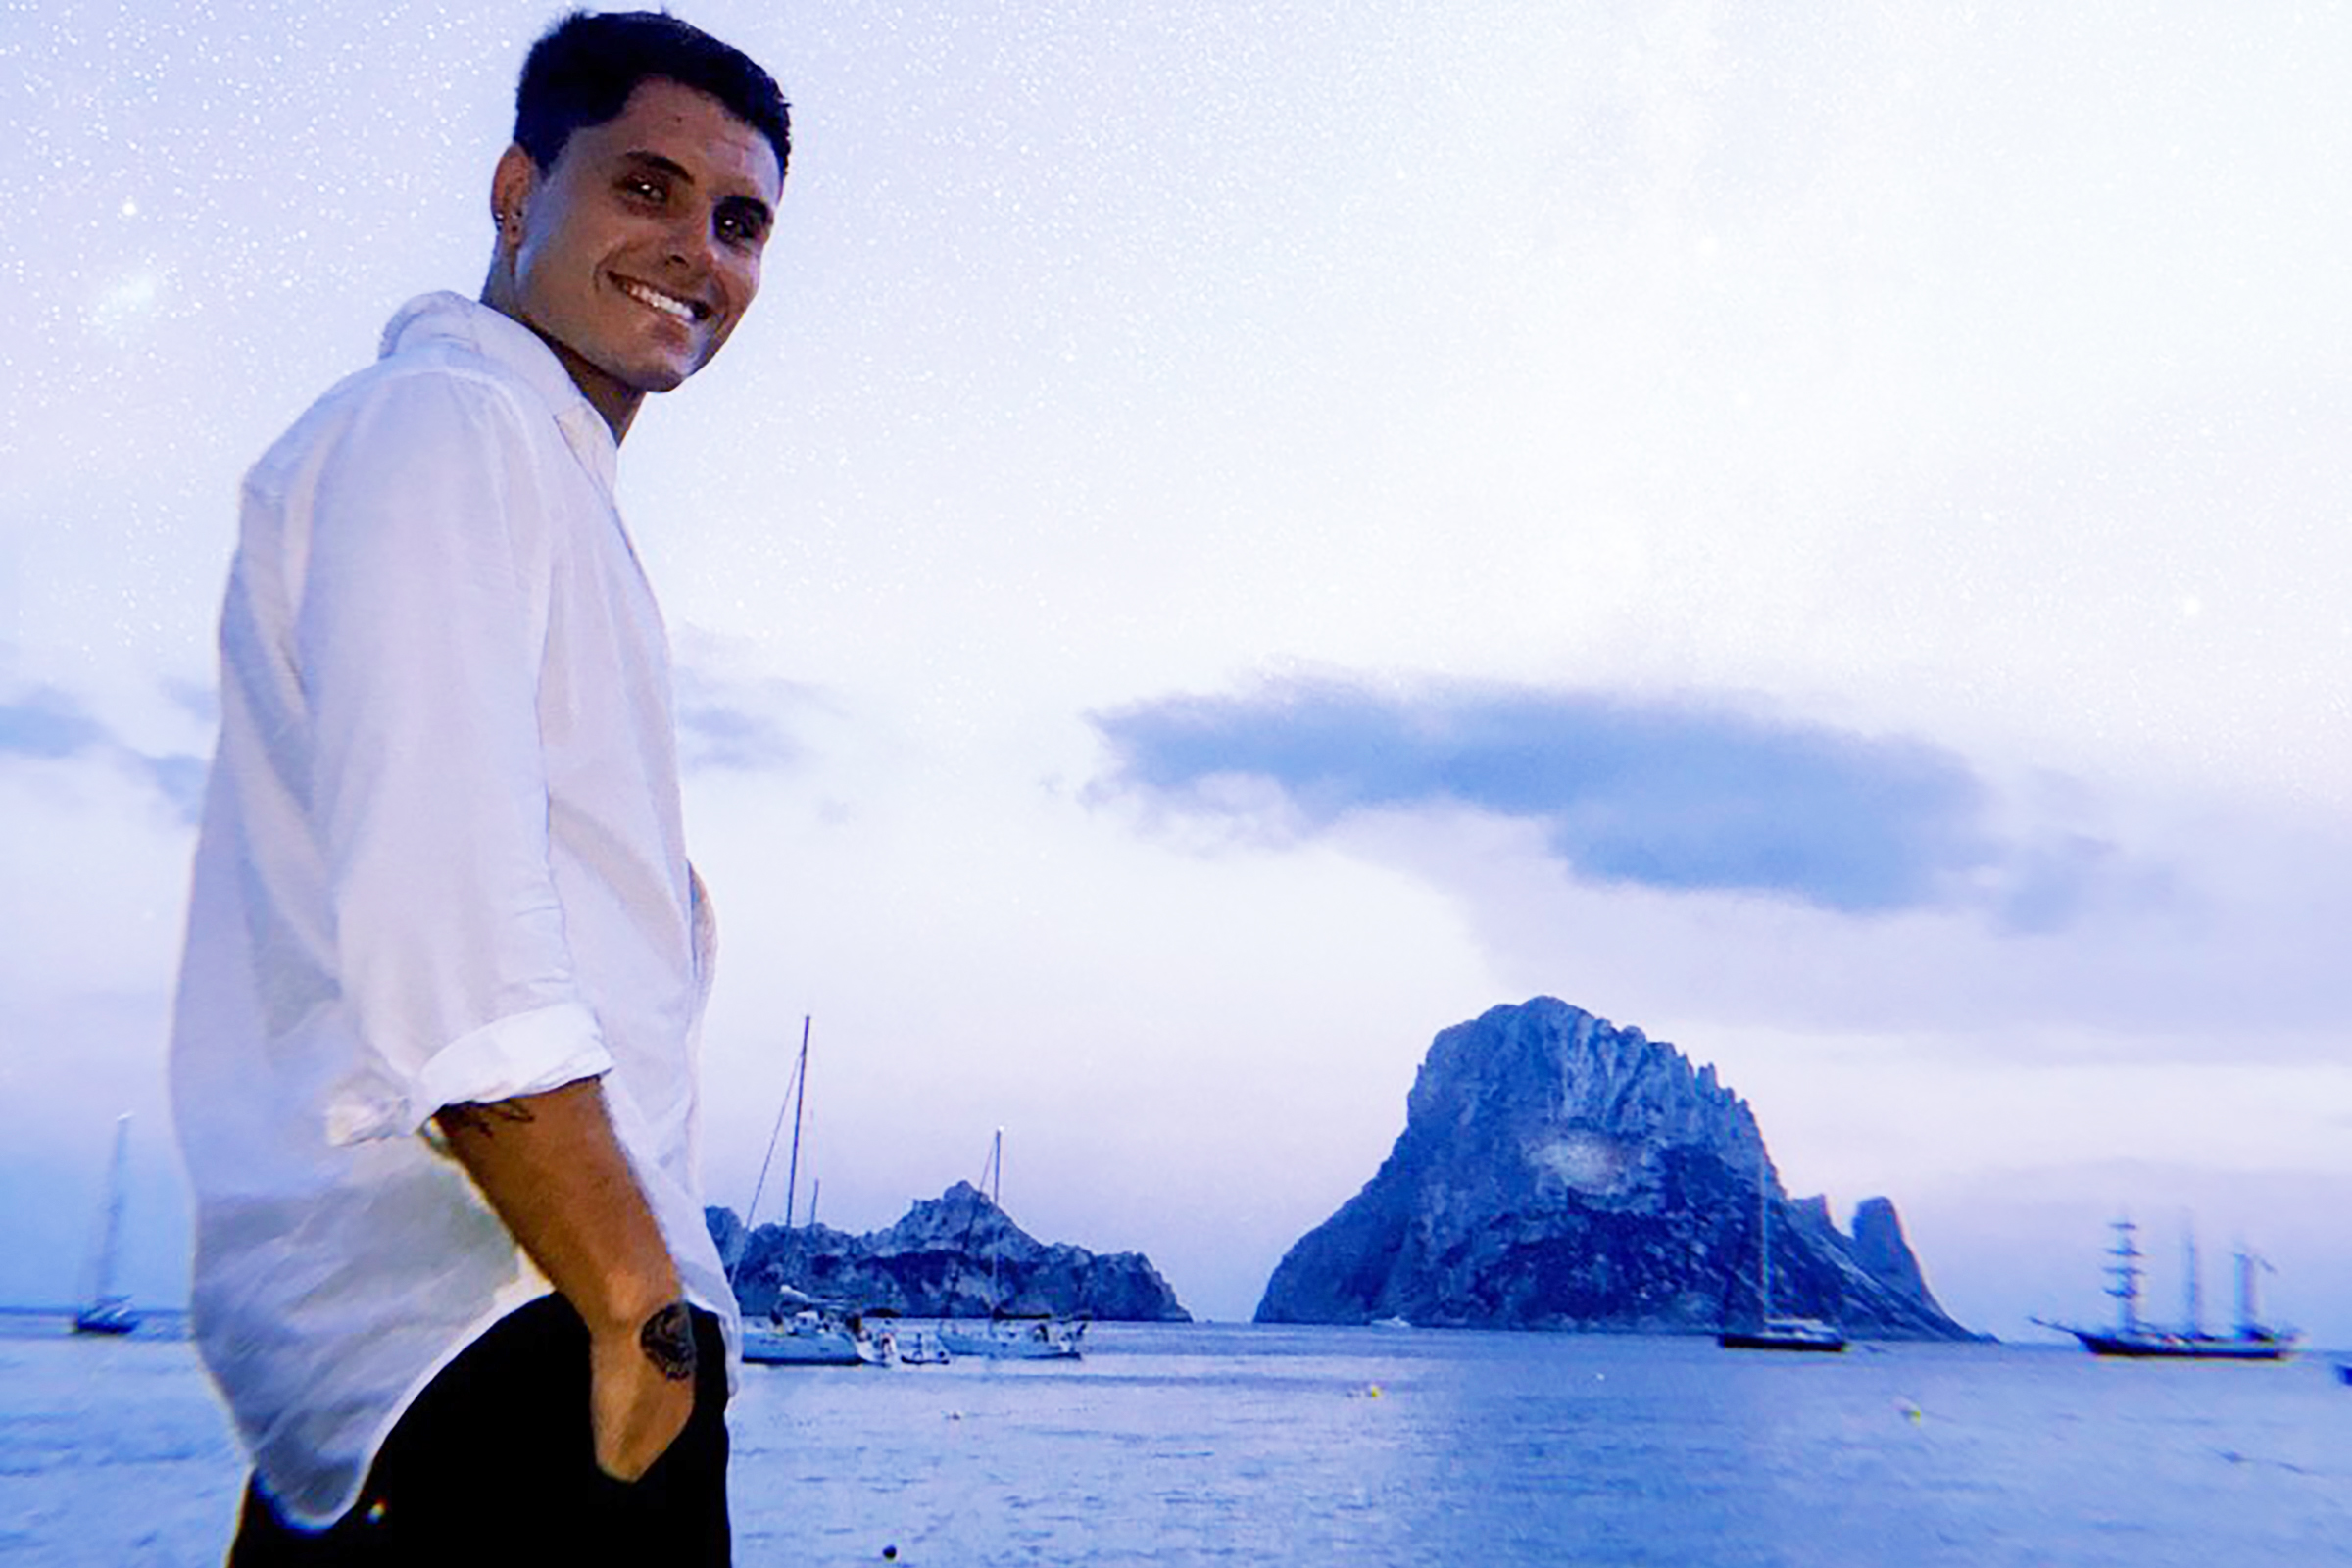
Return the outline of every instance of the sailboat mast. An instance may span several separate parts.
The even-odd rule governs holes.
[[[2134,1243],[2135,1223],[2125,1217],[2112,1223],[2118,1239],[2109,1253],[2116,1260],[2107,1268],[2114,1281],[2107,1292],[2118,1299],[2118,1329],[2127,1334],[2137,1331],[2140,1269],[2137,1260],[2141,1255]]]
[[[750,1202],[743,1216],[746,1237],[756,1222],[757,1208],[768,1176],[787,1111],[787,1105],[780,1102],[778,1113]],[[794,1152],[797,1163],[798,1132],[798,1109],[805,1078],[809,1026],[809,1019],[805,1016],[803,1042],[790,1095],[790,1107],[796,1119]],[[785,1217],[786,1229],[793,1225],[791,1207],[788,1201]]]
[[[797,1191],[797,1170],[802,1133],[809,1036],[811,1019],[805,1014],[803,1036],[796,1067],[793,1108],[793,1138],[788,1164],[787,1200],[785,1206],[785,1223],[788,1230],[793,1227]]]
[[[994,1134],[987,1177],[990,1206],[1001,1214],[1002,1143],[1003,1131],[1000,1126]],[[990,1294],[992,1312],[1001,1309],[1002,1302],[999,1291],[999,1261],[1002,1249],[1001,1245],[991,1245]]]
[[[2241,1337],[2253,1337],[2264,1332],[2257,1306],[2257,1270],[2270,1268],[2268,1261],[2253,1253],[2241,1244],[2235,1253],[2236,1275],[2236,1330]]]
[[[2199,1261],[2193,1232],[2184,1230],[2183,1236],[2185,1276],[2184,1293],[2185,1328],[2192,1337],[2202,1335],[2201,1310],[2201,1289]]]

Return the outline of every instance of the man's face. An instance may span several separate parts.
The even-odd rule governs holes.
[[[592,405],[621,433],[646,393],[674,389],[716,354],[758,293],[760,258],[781,185],[779,165],[766,138],[708,95],[664,78],[640,83],[614,120],[574,130],[551,168],[541,172],[518,147],[502,157],[494,183],[494,206],[507,218],[488,300],[548,339]]]

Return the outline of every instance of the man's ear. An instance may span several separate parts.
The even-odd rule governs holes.
[[[501,156],[495,169],[491,196],[491,209],[501,250],[510,252],[519,244],[525,211],[538,182],[539,171],[533,158],[518,143],[511,145]]]

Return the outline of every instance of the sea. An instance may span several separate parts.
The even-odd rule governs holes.
[[[1705,1339],[1451,1332],[1411,1329],[1104,1324],[1090,1329],[1083,1361],[883,1368],[749,1367],[730,1413],[738,1564],[1036,1565],[1253,1564],[1469,1568],[1649,1564],[1664,1568],[2280,1568],[2352,1563],[2352,1393],[2324,1352],[2274,1365],[2112,1362],[2050,1346],[1859,1345],[1843,1356],[1724,1351]],[[243,1476],[231,1435],[176,1320],[158,1317],[127,1341],[75,1340],[59,1316],[0,1314],[0,1562],[70,1568],[192,1568],[220,1562]]]

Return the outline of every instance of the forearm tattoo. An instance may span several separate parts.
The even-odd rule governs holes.
[[[645,1322],[640,1332],[640,1344],[649,1360],[669,1380],[678,1381],[691,1379],[696,1372],[697,1354],[689,1309],[683,1301],[673,1301],[653,1313]]]

